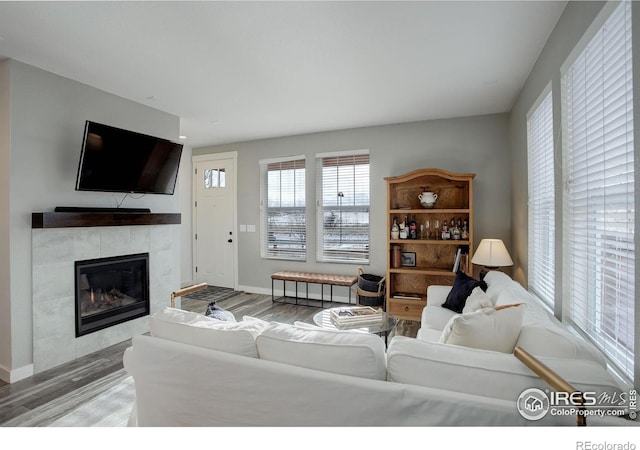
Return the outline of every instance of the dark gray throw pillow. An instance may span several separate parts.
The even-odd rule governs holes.
[[[477,280],[460,271],[458,271],[452,288],[448,295],[443,307],[451,310],[457,313],[461,313],[465,305],[467,299],[475,287],[481,287],[482,291],[487,291],[487,285],[485,281]]]
[[[206,312],[205,311],[205,316],[224,321],[233,322],[237,322],[234,315],[230,312],[216,305],[216,301],[213,301],[208,304]]]

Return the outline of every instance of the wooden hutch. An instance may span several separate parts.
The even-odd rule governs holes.
[[[468,253],[461,255],[460,269],[468,274],[472,274],[471,260],[473,248],[473,200],[472,181],[476,174],[458,174],[439,169],[427,168],[413,171],[401,176],[386,177],[387,189],[387,311],[400,319],[420,321],[422,310],[427,303],[426,292],[428,285],[452,285],[456,274],[453,270],[459,247]],[[406,219],[410,221],[414,219],[417,224],[418,234],[417,239],[392,239],[391,230],[395,219],[399,225]],[[445,222],[449,225],[452,219],[457,223],[466,221],[467,226],[464,238],[442,240],[442,227]],[[437,195],[437,199],[431,208],[422,206],[419,197],[422,192],[431,192]],[[392,251],[398,252],[398,245],[402,254],[402,264],[398,267],[392,267]],[[437,223],[440,229],[434,229]],[[421,224],[424,230],[420,234]]]

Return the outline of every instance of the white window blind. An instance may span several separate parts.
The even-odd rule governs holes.
[[[554,153],[553,128],[552,92],[548,91],[542,98],[527,117],[528,165],[528,288],[531,292],[553,309],[555,297],[555,234]]]
[[[344,262],[369,263],[369,208],[370,204],[369,177],[369,153],[358,152],[353,154],[317,155],[316,165],[317,169],[317,185],[316,189],[317,201],[317,260],[325,262]]]
[[[261,257],[266,258],[295,260],[306,261],[306,216],[305,193],[305,156],[299,156],[289,159],[260,161],[261,179]]]
[[[634,157],[632,93],[631,2],[621,2],[615,9],[563,75],[563,116],[565,187],[563,240],[564,276],[564,297],[569,320],[595,342],[622,372],[633,381],[635,279],[634,220]]]

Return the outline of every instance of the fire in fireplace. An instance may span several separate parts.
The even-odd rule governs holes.
[[[149,253],[138,254],[96,259],[75,262],[76,306],[76,337],[100,330],[104,328],[149,314]]]

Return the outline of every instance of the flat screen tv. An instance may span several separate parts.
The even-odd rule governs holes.
[[[174,193],[183,145],[164,139],[93,122],[86,121],[83,142],[76,183],[76,191],[99,191],[106,192],[166,194],[170,195]]]

